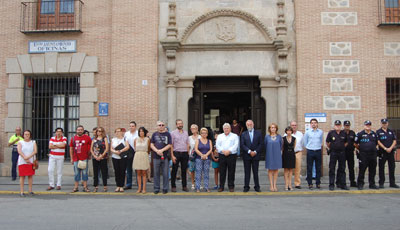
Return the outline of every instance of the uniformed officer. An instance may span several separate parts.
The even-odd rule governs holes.
[[[364,183],[365,172],[368,167],[369,173],[369,188],[374,189],[378,189],[375,183],[375,179],[377,162],[377,136],[375,132],[371,130],[371,121],[368,120],[364,122],[364,130],[358,133],[355,138],[355,147],[360,151],[359,158],[359,172],[357,184],[358,184],[358,189],[361,190],[363,189]]]
[[[336,163],[339,162],[338,170],[337,175],[338,180],[337,183],[338,187],[345,190],[348,190],[348,187],[346,186],[345,163],[346,162],[345,149],[347,145],[347,139],[345,131],[341,130],[342,126],[340,119],[334,122],[334,130],[331,130],[327,135],[326,140],[327,146],[329,149],[328,153],[330,154],[329,171],[329,190],[334,191],[335,175]]]
[[[347,145],[345,151],[346,158],[349,175],[350,187],[357,187],[357,184],[355,180],[354,165],[354,151],[355,149],[354,144],[354,140],[356,135],[354,131],[350,129],[351,124],[350,121],[346,120],[345,122],[344,120],[344,130],[347,136]]]
[[[397,144],[396,140],[396,136],[394,132],[388,128],[388,120],[385,118],[381,120],[382,127],[376,131],[378,138],[378,142],[379,148],[378,152],[379,164],[379,188],[384,188],[385,176],[385,164],[387,160],[388,162],[390,187],[399,188],[399,187],[395,182],[395,175],[394,177],[395,169],[395,161],[394,157],[396,144]]]

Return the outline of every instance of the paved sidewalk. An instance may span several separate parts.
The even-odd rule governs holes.
[[[250,184],[251,190],[247,193],[243,193],[244,175],[243,161],[239,160],[237,162],[235,181],[235,192],[233,193],[227,192],[227,183],[224,192],[220,193],[212,189],[215,185],[214,178],[214,170],[210,169],[210,177],[209,181],[211,193],[202,192],[198,193],[192,190],[189,192],[182,192],[181,181],[177,179],[177,193],[172,193],[169,187],[169,191],[168,195],[280,195],[284,194],[289,195],[302,195],[319,194],[342,193],[358,194],[365,193],[400,193],[400,189],[389,188],[388,182],[385,183],[385,189],[374,190],[368,189],[368,183],[365,183],[364,190],[360,191],[356,188],[352,187],[348,192],[340,189],[336,189],[333,191],[329,191],[328,186],[328,176],[321,177],[321,189],[316,189],[314,184],[314,190],[310,191],[305,180],[305,176],[302,176],[302,189],[295,189],[292,191],[285,191],[284,184],[284,180],[283,176],[278,176],[278,188],[279,192],[270,192],[267,172],[264,166],[265,162],[260,162],[259,175],[260,179],[261,193],[256,193],[253,188],[254,184],[252,178]],[[79,194],[94,195],[94,192],[86,193],[81,192],[82,186],[79,187],[79,193],[71,193],[73,186],[73,176],[64,176],[62,188],[60,191],[54,190],[47,192],[46,189],[48,186],[48,176],[34,176],[34,180],[33,191],[38,194]],[[0,177],[0,194],[19,194],[19,179],[12,181],[10,177]],[[100,185],[97,194],[120,195],[144,195],[142,194],[136,194],[137,188],[135,184],[132,189],[127,190],[123,193],[118,193],[114,192],[115,188],[115,178],[111,176],[108,180],[108,192],[103,194],[103,186],[100,178]],[[153,195],[153,183],[147,183],[147,195]],[[93,178],[89,177],[88,185],[90,190],[93,191]],[[190,190],[191,184],[190,177],[188,174],[188,187]],[[28,191],[27,180],[26,180],[25,190]],[[400,179],[400,174],[395,177]],[[376,181],[378,180],[378,176],[376,176]]]

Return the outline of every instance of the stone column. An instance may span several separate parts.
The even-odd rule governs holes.
[[[183,120],[184,126],[184,128],[186,131],[191,124],[188,123],[189,110],[189,106],[188,104],[189,100],[193,97],[193,82],[195,78],[194,76],[192,77],[180,77],[180,79],[177,83],[176,85],[177,93],[177,118],[179,118]]]
[[[168,99],[168,122],[167,126],[171,129],[175,128],[174,127],[175,121],[177,117],[176,116],[176,91],[175,82],[173,81],[168,81],[167,87]]]
[[[278,117],[278,125],[280,128],[280,133],[283,133],[284,128],[288,125],[288,119],[287,100],[287,85],[285,80],[281,80],[278,87],[278,112],[279,116]]]
[[[260,81],[261,95],[264,99],[266,104],[266,130],[267,130],[269,123],[270,125],[273,121],[274,123],[278,123],[278,89],[277,91],[278,83],[273,78],[269,77],[264,77],[260,76]]]
[[[167,76],[164,77],[167,83],[168,103],[168,127],[173,128],[175,123],[176,117],[177,106],[176,97],[176,83],[179,79],[176,73],[176,54],[178,47],[179,49],[180,43],[177,37],[177,32],[178,32],[176,24],[176,3],[172,1],[169,5],[169,18],[167,30],[167,37],[160,42],[164,49],[166,53],[166,68]]]

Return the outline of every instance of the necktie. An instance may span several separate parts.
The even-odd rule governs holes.
[[[249,133],[251,142],[253,142],[253,131],[252,129]]]

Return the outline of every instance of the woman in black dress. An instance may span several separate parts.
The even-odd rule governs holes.
[[[293,130],[290,126],[285,129],[286,134],[283,138],[283,144],[282,165],[284,169],[285,190],[292,190],[292,178],[293,170],[295,167],[295,159],[296,161],[295,155],[294,148],[296,145],[296,139],[293,135],[292,137]]]

